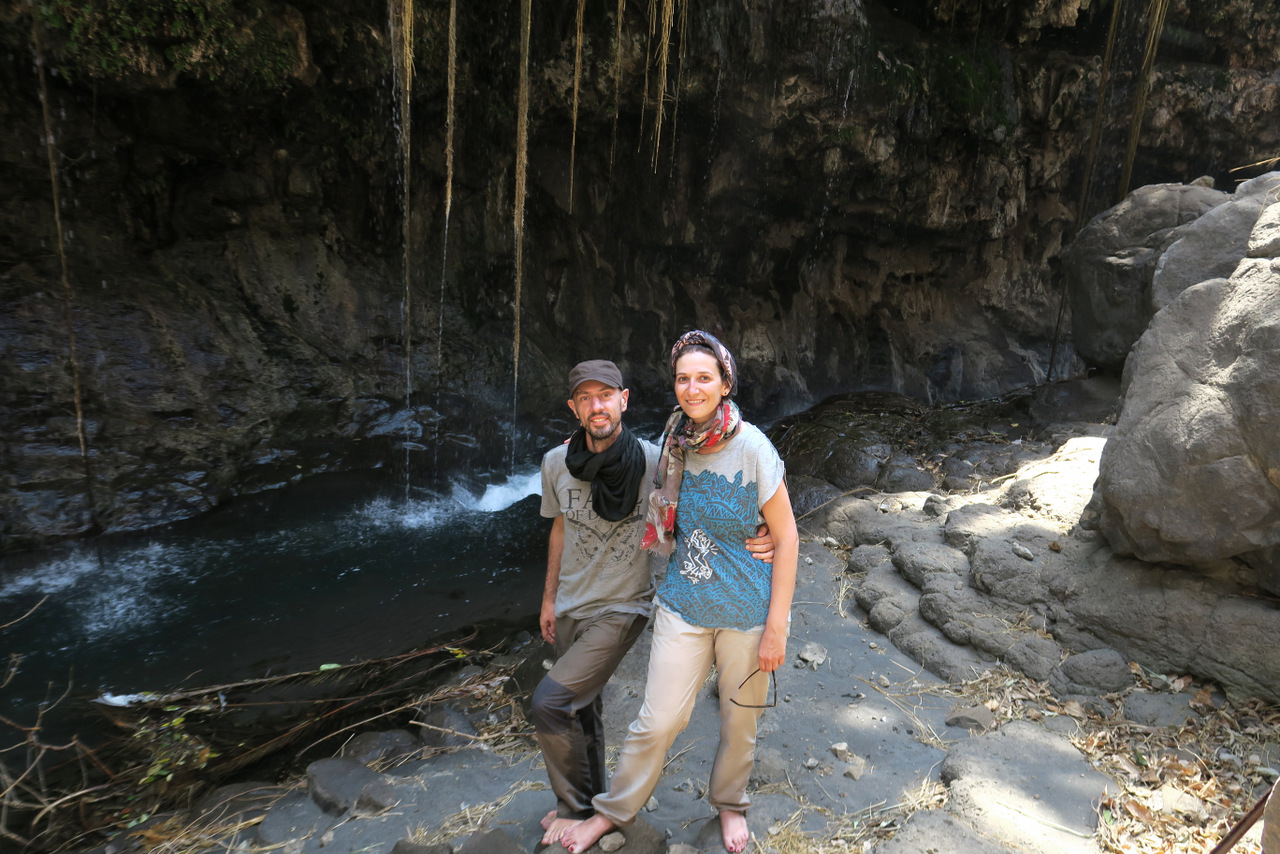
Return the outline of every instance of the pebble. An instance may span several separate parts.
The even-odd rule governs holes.
[[[1034,561],[1034,554],[1025,546],[1019,543],[1015,542],[1012,545],[1012,552],[1019,557],[1029,561]]]
[[[598,840],[597,845],[605,854],[611,854],[626,845],[626,840],[624,835],[620,832],[610,832]]]

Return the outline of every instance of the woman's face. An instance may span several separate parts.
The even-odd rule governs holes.
[[[678,402],[685,414],[695,423],[700,424],[710,419],[730,389],[729,384],[721,378],[719,362],[707,352],[689,351],[679,357],[675,366],[674,389]]]

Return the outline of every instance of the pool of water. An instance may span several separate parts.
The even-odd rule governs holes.
[[[0,655],[18,664],[0,693],[0,714],[29,726],[40,704],[71,690],[63,709],[94,696],[209,685],[385,656],[414,647],[480,621],[510,621],[534,631],[544,572],[548,522],[538,515],[539,474],[532,468],[512,476],[497,477],[479,494],[456,487],[443,495],[409,489],[382,473],[320,477],[279,492],[247,498],[204,518],[133,535],[109,537],[0,559],[0,624]]]

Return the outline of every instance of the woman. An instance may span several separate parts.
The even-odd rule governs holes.
[[[571,852],[583,852],[611,829],[630,824],[656,788],[668,749],[689,721],[697,692],[714,662],[719,673],[720,739],[706,797],[719,814],[724,845],[728,852],[742,852],[751,838],[744,813],[749,805],[746,789],[752,768],[758,717],[767,700],[770,676],[784,661],[798,550],[798,535],[784,480],[784,466],[776,450],[760,430],[743,420],[732,398],[737,390],[737,371],[732,355],[716,338],[700,330],[684,334],[672,348],[670,360],[678,405],[666,424],[643,546],[671,556],[657,597],[645,700],[623,744],[609,792],[593,799],[595,815],[565,832],[561,843]],[[773,567],[753,559],[744,545],[763,517],[775,539]]]

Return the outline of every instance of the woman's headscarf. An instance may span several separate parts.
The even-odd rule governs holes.
[[[731,353],[718,339],[699,329],[683,334],[671,348],[670,363],[673,378],[678,357],[682,349],[691,344],[700,344],[711,350],[720,366],[723,378],[730,387],[711,420],[700,428],[687,417],[680,406],[676,406],[666,422],[662,439],[660,456],[654,476],[654,487],[649,497],[649,506],[646,513],[646,527],[641,546],[669,556],[674,548],[674,529],[679,493],[684,470],[685,453],[703,448],[711,448],[729,440],[736,434],[741,423],[740,408],[730,399],[738,389],[736,364]]]

